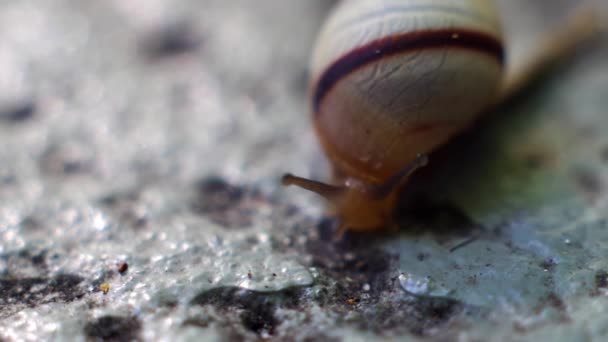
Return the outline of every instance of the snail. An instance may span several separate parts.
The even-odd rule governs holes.
[[[591,31],[588,24],[589,10],[579,11],[564,26],[563,32],[553,32],[548,42],[526,66],[515,70],[508,70],[501,24],[497,9],[492,0],[462,0],[456,1],[434,0],[342,0],[332,12],[320,32],[312,58],[310,89],[313,123],[319,142],[332,165],[336,186],[287,174],[282,177],[283,186],[294,185],[319,194],[330,202],[339,224],[337,237],[346,231],[373,231],[387,226],[391,223],[399,194],[413,172],[427,164],[429,153],[469,127],[477,117],[521,88],[547,64],[569,51]]]

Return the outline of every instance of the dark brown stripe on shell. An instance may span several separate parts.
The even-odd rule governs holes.
[[[339,80],[359,68],[368,64],[396,54],[412,52],[418,50],[440,48],[459,48],[473,50],[486,54],[494,58],[502,65],[504,64],[504,51],[501,42],[496,38],[488,34],[462,29],[447,29],[443,30],[421,31],[395,35],[373,41],[356,49],[341,57],[324,72],[318,82],[313,94],[313,105],[315,116],[319,111],[320,104],[324,97]]]

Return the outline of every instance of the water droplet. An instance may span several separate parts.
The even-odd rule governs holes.
[[[428,277],[418,277],[414,275],[410,274],[403,273],[399,275],[399,281],[402,288],[406,291],[413,294],[418,295],[428,294],[430,287],[430,281]]]

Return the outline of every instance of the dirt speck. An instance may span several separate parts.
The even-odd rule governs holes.
[[[90,341],[140,341],[141,322],[135,317],[108,316],[104,316],[86,324],[84,328],[85,334]]]
[[[112,193],[105,196],[98,201],[122,222],[128,223],[129,226],[135,229],[145,229],[149,221],[148,211],[145,205],[140,202],[141,197],[139,191],[126,191],[121,193]]]
[[[600,270],[596,272],[595,277],[595,285],[596,289],[607,289],[608,287],[608,273],[604,270]]]
[[[158,28],[152,31],[142,40],[141,49],[142,53],[151,60],[156,60],[179,56],[185,54],[194,52],[202,46],[202,39],[192,23],[186,20],[182,20]]]
[[[544,260],[540,263],[540,266],[544,271],[551,272],[553,271],[556,265],[556,263],[553,259],[549,258]]]
[[[41,157],[39,162],[40,170],[45,174],[51,176],[71,176],[89,174],[93,172],[95,168],[95,161],[96,155],[93,149],[79,141],[66,141],[57,143],[48,147]]]
[[[590,200],[593,201],[599,197],[602,193],[604,191],[605,185],[599,175],[593,171],[585,168],[578,168],[573,172],[573,176],[575,183],[583,194]]]
[[[0,120],[8,123],[15,124],[27,121],[31,119],[35,116],[37,109],[37,105],[34,99],[27,99],[15,103],[5,104],[0,104]]]
[[[255,189],[244,186],[232,184],[219,177],[212,176],[199,181],[195,186],[196,192],[191,204],[191,208],[198,214],[203,215],[226,228],[245,228],[250,226],[254,215],[263,206],[271,201]]]

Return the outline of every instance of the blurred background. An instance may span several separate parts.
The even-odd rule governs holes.
[[[531,96],[501,109],[500,118],[481,123],[481,133],[473,133],[473,146],[466,140],[425,185],[428,193],[441,188],[441,201],[448,201],[471,218],[471,225],[508,231],[494,240],[488,239],[452,264],[448,248],[434,238],[402,236],[374,242],[373,249],[390,259],[380,273],[359,269],[353,260],[370,262],[372,249],[337,250],[327,241],[314,244],[324,204],[312,195],[280,189],[278,180],[285,171],[321,178],[324,163],[310,126],[307,94],[308,62],[316,33],[335,1],[263,0],[128,0],[20,0],[0,3],[0,339],[97,338],[108,334],[154,340],[200,336],[211,338],[298,338],[388,336],[482,336],[489,331],[507,337],[514,331],[548,335],[607,334],[594,328],[605,324],[606,301],[588,294],[603,294],[608,248],[605,242],[607,161],[608,49],[603,38],[585,45],[532,90]],[[548,33],[558,29],[577,0],[500,0],[512,61],[523,61]],[[310,293],[299,293],[296,305],[278,299],[279,312],[251,293],[278,293],[296,287],[329,293],[321,300]],[[513,316],[503,321],[493,319],[492,312],[504,303]],[[402,318],[384,325],[371,312]],[[479,313],[483,323],[469,324],[469,309]],[[127,261],[131,267],[126,276],[116,270],[116,265]],[[416,301],[411,293],[445,301]],[[386,286],[376,288],[370,279],[379,275]],[[576,307],[572,302],[589,303],[596,312]],[[493,247],[493,261],[479,253]],[[562,250],[566,238],[578,250]],[[464,326],[445,325],[456,317]],[[430,262],[415,268],[428,255],[434,255]],[[347,277],[357,284],[340,285]],[[538,305],[550,302],[549,312]],[[430,225],[447,225],[433,219]],[[571,325],[560,325],[565,316]]]

